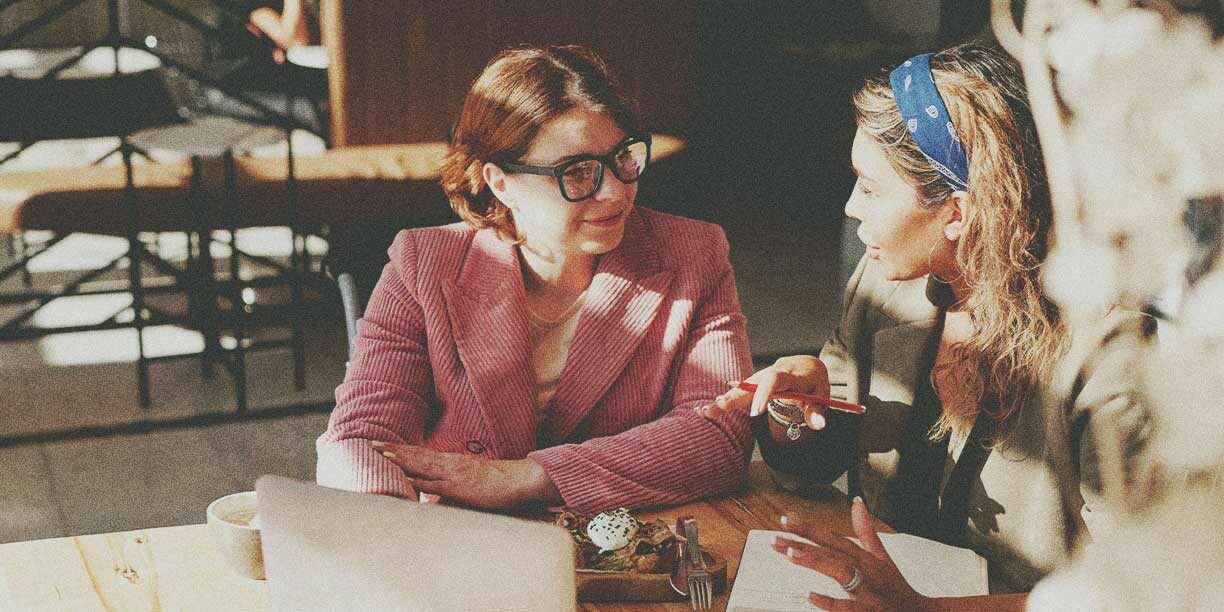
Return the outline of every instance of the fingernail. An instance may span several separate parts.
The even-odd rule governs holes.
[[[788,547],[786,553],[788,557],[793,559],[798,557],[799,553],[794,547]]]
[[[788,525],[790,521],[789,517],[785,515],[780,515],[779,520],[780,524],[784,526]]]
[[[864,502],[861,496],[855,496],[853,499],[853,503],[859,505],[864,505]]]
[[[394,459],[396,456],[393,452],[387,451],[382,451],[381,454],[385,457]]]

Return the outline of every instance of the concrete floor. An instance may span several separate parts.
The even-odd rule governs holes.
[[[167,422],[209,414],[231,413],[236,409],[232,378],[219,366],[208,380],[196,358],[153,363],[150,370],[152,406],[142,410],[138,405],[134,363],[136,346],[134,330],[120,330],[48,336],[42,340],[0,344],[0,437],[10,441],[0,455],[0,542],[202,522],[206,504],[220,495],[252,488],[257,477],[268,472],[306,479],[313,478],[314,457],[313,440],[325,428],[327,415],[317,411],[271,419],[37,443],[31,436],[118,426],[146,419]],[[291,352],[285,347],[250,353],[247,358],[250,411],[260,415],[290,406],[326,404],[343,374],[345,343],[341,322],[328,320],[307,327],[307,388],[293,388]],[[60,274],[47,267],[85,267],[87,259],[107,256],[119,238],[77,235],[46,254],[35,283]],[[111,297],[73,298],[74,304],[40,312],[40,325],[66,325],[122,309],[128,300]],[[149,354],[177,354],[198,350],[202,343],[197,333],[164,325],[145,330]],[[249,238],[273,246],[283,234],[276,230],[251,230]],[[260,337],[287,337],[284,327],[260,331]],[[14,289],[12,280],[2,288]]]

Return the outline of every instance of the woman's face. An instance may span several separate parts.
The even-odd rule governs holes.
[[[505,173],[501,193],[495,193],[512,212],[515,224],[527,247],[544,256],[597,255],[612,251],[622,240],[626,219],[634,204],[638,184],[621,183],[606,166],[599,189],[588,198],[575,202],[564,200],[555,177],[520,173]],[[607,155],[628,136],[608,114],[575,108],[545,123],[521,160],[522,164],[552,167],[581,155]]]
[[[891,280],[908,280],[921,277],[931,272],[932,256],[938,261],[950,255],[950,242],[946,239],[944,231],[948,215],[947,204],[927,210],[919,206],[919,194],[889,163],[880,145],[859,128],[854,139],[851,154],[852,165],[857,178],[853,191],[845,206],[845,214],[861,222],[857,236],[867,247],[866,255],[879,261],[886,277]]]

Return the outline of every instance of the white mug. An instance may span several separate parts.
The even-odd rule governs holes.
[[[237,573],[245,577],[257,580],[265,580],[265,575],[260,533],[258,523],[250,524],[257,519],[256,494],[253,490],[224,496],[210,503],[207,509],[207,522],[214,541],[229,566]]]

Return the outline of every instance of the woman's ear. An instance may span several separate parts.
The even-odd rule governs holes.
[[[945,237],[950,241],[955,242],[959,240],[963,234],[967,217],[966,203],[967,193],[961,189],[953,192],[945,203],[947,219],[944,228]]]
[[[508,197],[506,190],[506,173],[499,167],[493,163],[485,162],[482,167],[482,177],[485,183],[496,198],[513,211],[515,206]]]

